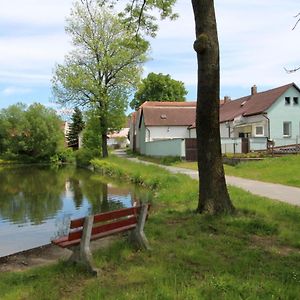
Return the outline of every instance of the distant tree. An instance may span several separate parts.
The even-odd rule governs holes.
[[[91,110],[85,113],[85,115],[86,124],[83,132],[83,147],[89,149],[101,149],[101,141],[102,141],[101,137],[98,133],[102,130],[101,129],[99,121],[99,115],[97,114],[98,110]]]
[[[183,82],[172,79],[169,74],[165,75],[161,73],[158,74],[154,73],[149,73],[147,77],[141,81],[135,94],[133,99],[130,104],[131,108],[137,110],[140,105],[146,101],[164,101],[181,102],[186,100],[185,96],[187,95],[187,91],[184,86]]]
[[[73,45],[75,49],[67,55],[64,64],[56,66],[52,82],[54,94],[58,102],[64,105],[84,106],[90,109],[96,109],[99,120],[102,152],[103,157],[108,156],[107,145],[107,134],[109,130],[114,130],[119,127],[126,110],[129,95],[140,80],[142,64],[146,61],[146,54],[150,44],[144,40],[125,22],[112,12],[109,6],[104,6],[107,1],[89,0],[82,0],[75,2],[70,16],[67,20],[66,32],[71,36]]]
[[[17,154],[22,153],[26,151],[26,145],[24,141],[26,137],[28,129],[29,124],[28,123],[25,115],[26,105],[21,103],[16,104],[12,105],[7,108],[0,111],[0,138],[1,150],[2,154],[5,153]]]
[[[21,155],[26,155],[36,159],[48,159],[63,145],[63,133],[61,127],[62,120],[57,116],[54,110],[37,103],[33,104],[26,109],[26,105],[20,103],[15,105],[10,106],[6,109],[1,110],[0,115],[0,123],[2,124],[1,133],[1,140],[2,153],[6,154]]]
[[[82,130],[83,130],[84,126],[83,116],[82,113],[78,107],[75,107],[74,111],[71,118],[71,122],[68,134],[67,135],[68,146],[71,147],[76,150],[79,148],[79,135]]]

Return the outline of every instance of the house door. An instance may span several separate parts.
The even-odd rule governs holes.
[[[249,153],[250,147],[249,138],[245,137],[243,137],[241,138],[242,146],[242,153]]]

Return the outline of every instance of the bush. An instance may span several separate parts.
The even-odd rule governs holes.
[[[71,163],[75,161],[75,157],[74,152],[72,148],[66,148],[61,151],[57,153],[59,161],[64,163],[68,162],[66,163]]]
[[[76,151],[75,152],[75,157],[76,165],[79,166],[84,167],[90,165],[90,161],[94,158],[102,156],[101,155],[101,151],[98,149],[93,149],[83,148]]]

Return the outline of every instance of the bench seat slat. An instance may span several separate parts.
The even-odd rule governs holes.
[[[94,223],[102,222],[127,216],[131,215],[135,215],[139,212],[140,208],[141,207],[133,207],[129,208],[126,208],[114,211],[112,211],[95,215],[94,218]],[[81,218],[73,220],[70,223],[70,229],[73,229],[78,228],[83,226],[85,218]]]

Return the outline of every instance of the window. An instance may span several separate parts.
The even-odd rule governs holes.
[[[294,105],[298,105],[299,101],[298,103],[298,97],[293,97],[293,103]]]
[[[290,122],[283,122],[283,136],[286,137],[290,137],[291,135],[291,131],[292,123]]]
[[[285,97],[285,105],[290,105],[290,97]]]
[[[256,126],[255,129],[255,136],[263,136],[264,134],[264,130],[263,126]]]

